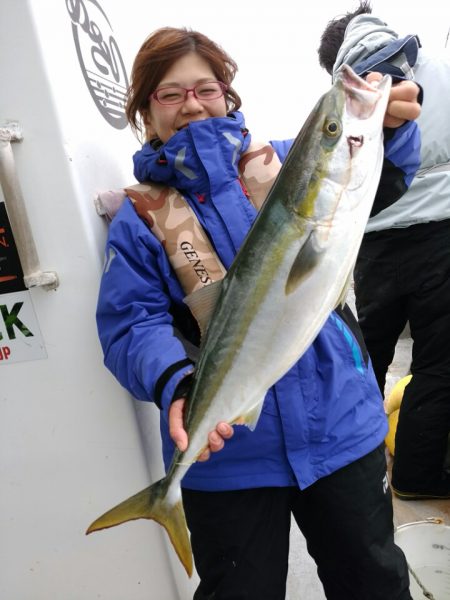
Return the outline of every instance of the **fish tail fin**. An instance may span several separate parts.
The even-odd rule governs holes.
[[[167,500],[167,494],[168,484],[166,479],[161,479],[151,486],[141,491],[122,502],[99,517],[88,528],[85,534],[116,526],[129,521],[142,518],[156,521],[166,529],[173,546],[189,577],[191,577],[193,570],[192,554],[188,531],[181,496],[172,503]]]

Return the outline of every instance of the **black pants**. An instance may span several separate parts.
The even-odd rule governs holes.
[[[193,600],[284,600],[288,563],[290,522],[292,513],[307,542],[308,551],[315,560],[328,600],[410,600],[408,571],[403,553],[393,542],[393,521],[391,495],[387,482],[384,450],[380,447],[361,459],[323,479],[302,491],[297,488],[265,488],[224,492],[202,492],[183,490],[183,498],[196,566],[201,581]],[[299,588],[296,598],[308,600]]]
[[[367,234],[362,244],[354,274],[356,302],[359,321],[382,394],[387,370],[392,361],[399,336],[408,320],[413,342],[411,372],[413,377],[405,392],[401,408],[396,438],[396,449],[392,479],[394,487],[404,491],[428,491],[438,487],[441,480],[450,428],[450,219],[445,221],[416,225],[407,228]]]

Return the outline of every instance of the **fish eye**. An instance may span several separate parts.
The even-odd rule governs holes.
[[[323,132],[328,136],[332,138],[334,138],[340,135],[341,130],[340,125],[338,121],[333,119],[329,119],[331,120],[326,120],[323,127]]]

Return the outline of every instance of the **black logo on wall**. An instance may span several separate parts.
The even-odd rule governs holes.
[[[124,129],[127,125],[127,120],[125,114],[125,95],[129,84],[124,64],[117,43],[112,34],[112,30],[109,20],[97,0],[66,0],[66,6],[72,21],[72,31],[78,58],[83,75],[90,93],[99,111],[109,124],[118,129]]]

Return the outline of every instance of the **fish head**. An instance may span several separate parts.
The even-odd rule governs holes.
[[[372,204],[377,189],[384,156],[383,137],[383,123],[391,87],[391,77],[386,75],[376,84],[369,83],[360,77],[347,65],[342,65],[330,94],[330,102],[335,105],[334,110],[338,115],[338,125],[341,136],[329,165],[328,175],[338,194],[339,202],[347,205],[341,208],[351,209],[362,202]],[[330,128],[330,124],[326,118],[324,128],[324,135]],[[330,143],[324,139],[324,144]],[[330,116],[333,118],[333,109]]]
[[[297,138],[286,161],[286,180],[290,182],[291,209],[301,218],[312,222],[325,223],[330,227],[339,210],[346,212],[364,203],[364,209],[368,219],[378,184],[383,162],[383,123],[391,85],[391,78],[386,76],[376,85],[367,82],[361,78],[347,65],[343,65],[337,74],[335,82],[328,92],[323,95],[309,116]]]

